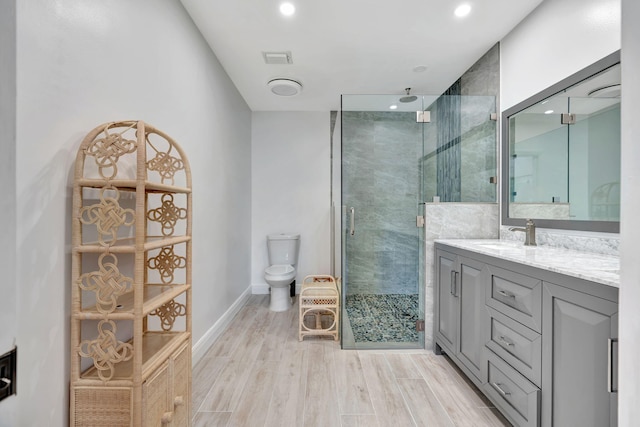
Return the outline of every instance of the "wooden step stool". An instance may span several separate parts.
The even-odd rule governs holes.
[[[304,336],[311,335],[326,335],[333,336],[336,341],[339,339],[340,295],[338,286],[335,278],[330,275],[310,275],[305,277],[302,283],[299,298],[299,341],[303,340]],[[315,323],[312,327],[305,324],[305,317],[310,315],[315,315]],[[322,316],[331,316],[333,322],[328,326],[322,327]]]

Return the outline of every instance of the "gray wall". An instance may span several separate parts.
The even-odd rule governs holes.
[[[489,182],[489,178],[496,175],[497,143],[497,135],[496,122],[489,119],[490,114],[498,111],[497,99],[499,92],[499,46],[497,43],[466,72],[432,105],[426,108],[431,111],[432,122],[425,126],[425,199],[431,201],[433,196],[439,196],[441,202],[495,202],[497,198],[497,187]]]
[[[422,125],[415,123],[415,113],[373,112],[342,112],[342,181],[343,185],[342,202],[348,209],[354,206],[356,214],[356,232],[354,236],[346,235],[348,294],[418,294],[419,239],[415,221],[419,202],[420,178],[418,162],[422,153]]]

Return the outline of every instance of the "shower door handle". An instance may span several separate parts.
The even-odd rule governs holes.
[[[351,236],[355,235],[355,209],[356,208],[352,207],[350,209],[350,234]]]

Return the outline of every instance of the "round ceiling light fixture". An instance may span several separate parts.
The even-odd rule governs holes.
[[[455,9],[454,13],[456,16],[461,18],[467,16],[471,11],[471,7],[472,6],[467,3],[465,3],[460,5]]]
[[[287,16],[292,16],[295,12],[295,6],[291,3],[286,2],[281,4],[279,8],[282,15]]]
[[[267,85],[270,89],[272,93],[279,96],[288,97],[297,95],[301,92],[303,87],[301,83],[297,81],[292,79],[282,78],[277,78],[269,81]]]

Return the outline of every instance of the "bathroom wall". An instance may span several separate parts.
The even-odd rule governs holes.
[[[640,122],[637,117],[640,107],[640,80],[636,77],[640,66],[640,51],[638,43],[640,39],[640,3],[636,0],[622,0],[622,85],[625,95],[622,96],[621,118],[622,122],[622,182],[621,241],[621,286],[620,290],[619,335],[620,350],[619,357],[619,426],[630,426],[636,424],[640,418],[640,367],[638,363],[638,355],[640,351],[640,311],[637,306],[640,299],[640,264],[638,260],[638,245],[640,241],[640,227],[638,227],[638,212],[640,212],[640,168],[640,146],[637,139],[640,134]]]
[[[543,2],[513,30],[500,41],[501,59],[501,110],[503,111],[606,56],[620,49],[620,0],[554,0]]]
[[[551,2],[544,2],[536,9],[501,41],[501,110],[505,110],[604,57],[620,49],[620,0],[555,0]],[[619,235],[615,234],[602,235],[598,233],[572,232],[558,233],[551,230],[550,242],[565,247],[582,248],[575,243],[583,241],[570,236],[584,236],[591,242],[589,246],[595,248],[601,247],[608,248],[617,247]],[[603,238],[602,243],[592,241]],[[505,236],[504,227],[501,233]]]
[[[267,234],[286,232],[301,233],[301,243],[297,279],[298,284],[308,274],[329,274],[331,265],[330,232],[331,201],[330,196],[330,112],[252,112],[252,160],[251,193],[252,202],[251,231],[251,281],[253,293],[268,293],[268,286],[264,280],[264,270],[268,265],[266,238]]]
[[[355,210],[355,235],[346,234],[347,271],[342,273],[348,277],[348,294],[417,294],[419,267],[419,231],[414,224],[420,198],[420,179],[419,160],[422,155],[422,124],[416,123],[415,113],[399,112],[359,112],[343,111],[342,117],[342,202],[348,211],[352,206]]]
[[[18,392],[14,426],[43,426],[60,427],[68,425],[69,335],[71,259],[70,230],[72,168],[78,146],[86,133],[99,124],[109,120],[144,119],[176,139],[189,155],[193,176],[193,328],[193,344],[197,344],[243,293],[249,289],[251,201],[251,112],[178,1],[156,0],[93,2],[32,0],[17,3],[17,132],[16,149],[17,255],[17,296]],[[8,425],[2,415],[0,425]]]
[[[16,89],[16,29],[15,0],[0,0],[0,70],[0,195],[0,223],[4,226],[0,238],[0,269],[2,276],[0,283],[0,294],[2,301],[2,308],[0,312],[0,355],[12,350],[17,334],[17,290],[15,269],[16,225],[16,193],[15,146],[16,130],[15,113]],[[16,425],[15,417],[17,397],[13,396],[0,402],[0,425]]]

